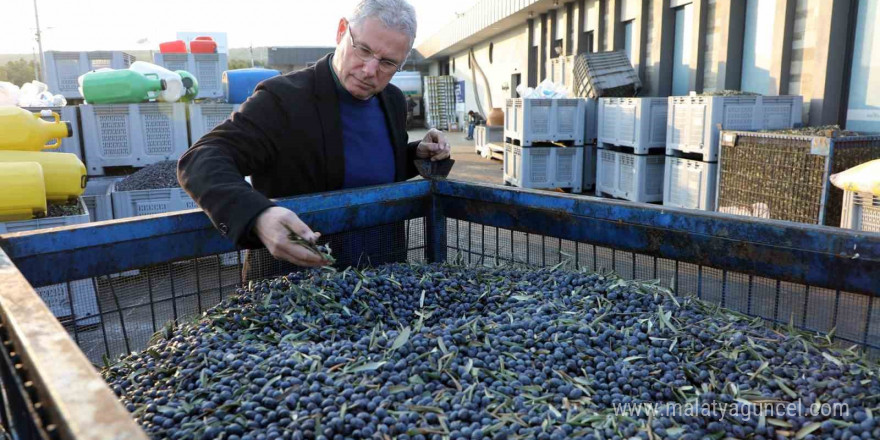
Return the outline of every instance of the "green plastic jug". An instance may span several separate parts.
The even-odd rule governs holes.
[[[144,74],[126,69],[86,73],[83,78],[83,94],[86,101],[91,104],[139,103],[157,98],[160,91],[166,90],[166,83],[156,73]]]
[[[186,102],[190,102],[194,100],[197,96],[199,92],[199,88],[198,81],[192,74],[184,70],[178,70],[174,72],[181,76],[182,81],[185,92],[180,100]]]

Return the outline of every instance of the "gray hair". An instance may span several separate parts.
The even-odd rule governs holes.
[[[417,23],[415,10],[411,4],[406,0],[361,0],[355,8],[349,20],[352,26],[362,23],[367,18],[374,18],[379,20],[383,25],[389,29],[400,32],[406,35],[410,38],[410,48],[412,47],[416,35]]]

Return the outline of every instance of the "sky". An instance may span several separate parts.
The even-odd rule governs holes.
[[[341,17],[349,14],[357,0],[78,0],[37,0],[44,50],[86,51],[91,50],[142,50],[157,49],[160,42],[174,40],[178,31],[208,32],[227,32],[229,48],[256,46],[334,46],[336,25]],[[0,24],[0,54],[30,53],[36,49],[35,32],[34,0],[2,0]],[[477,0],[410,0],[417,12],[418,26],[416,45],[438,31],[455,18],[455,13],[466,12]]]

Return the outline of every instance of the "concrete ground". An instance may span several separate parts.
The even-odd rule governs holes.
[[[456,161],[449,176],[450,179],[466,181],[490,183],[499,185],[503,184],[503,170],[501,161],[483,158],[475,152],[475,144],[473,140],[465,140],[466,132],[445,132],[452,148],[452,158]],[[423,138],[427,134],[428,129],[408,131],[410,141]]]

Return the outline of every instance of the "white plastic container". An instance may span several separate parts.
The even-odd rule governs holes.
[[[648,154],[651,149],[662,149],[666,146],[667,128],[667,108],[668,104],[666,98],[600,98],[598,106],[598,125],[597,144],[599,148],[607,148],[611,146],[632,148],[635,154]]]
[[[620,50],[612,52],[581,53],[573,59],[573,79],[575,83],[572,89],[577,96],[583,96],[592,98],[609,97],[623,97],[637,95],[641,88],[641,84],[638,74],[633,68],[628,56],[625,51]]]
[[[182,188],[173,188],[146,190],[124,191],[116,191],[116,180],[110,184],[109,188],[113,211],[113,218],[117,219],[192,209],[198,209],[197,205]],[[220,254],[220,260],[222,265],[240,265],[244,260],[244,251]],[[125,272],[119,275],[129,276],[138,275],[138,270]]]
[[[190,146],[215,127],[231,116],[231,114],[239,109],[240,104],[210,103],[193,103],[188,106],[189,110]]]
[[[185,90],[183,86],[182,79],[180,75],[155,64],[141,61],[136,61],[130,65],[129,69],[143,74],[155,74],[166,83],[166,88],[158,93],[158,101],[173,103],[178,101],[183,95]]]
[[[725,130],[756,131],[792,128],[801,125],[803,98],[799,96],[694,96],[668,97],[669,108],[666,139],[667,154],[671,155],[675,151],[700,154],[705,162],[718,162],[720,126]]]
[[[880,197],[867,192],[862,192],[844,191],[843,208],[840,228],[842,228],[873,232],[880,232]]]
[[[83,99],[80,89],[76,78],[90,71],[102,68],[119,69],[127,69],[135,61],[135,57],[123,52],[117,51],[65,52],[53,51],[46,51],[44,57],[46,64],[46,80],[50,93],[63,95],[66,99]]]
[[[198,82],[199,92],[196,98],[223,98],[222,73],[228,69],[228,58],[226,53],[212,53],[208,54],[192,53],[154,53],[154,63],[171,71],[184,70],[195,76]]]
[[[577,98],[567,99],[528,99],[516,98],[507,100],[505,112],[504,134],[505,142],[517,144],[521,146],[530,146],[538,142],[554,142],[569,141],[576,145],[584,145],[584,128],[586,103],[584,99]]]
[[[598,152],[596,182],[596,195],[606,195],[636,202],[663,202],[664,165],[666,157],[661,155],[644,156],[600,149]]]
[[[39,113],[44,110],[49,110],[60,115],[61,121],[66,121],[71,123],[72,131],[72,136],[61,139],[61,147],[56,149],[44,150],[48,152],[58,152],[75,154],[81,161],[83,158],[83,153],[81,148],[80,133],[80,121],[79,113],[76,106],[69,105],[62,107],[23,107],[34,113]],[[54,118],[46,117],[42,118],[48,121],[54,121]]]
[[[718,164],[667,156],[665,163],[663,204],[669,206],[710,211],[714,210],[715,206]]]
[[[122,179],[119,177],[99,177],[89,179],[82,198],[89,211],[90,222],[113,220],[112,200],[110,194],[111,184]]]
[[[87,171],[90,176],[106,175],[105,168],[120,166],[140,167],[167,160],[175,160],[186,151],[189,145],[186,115],[186,103],[144,103],[138,104],[79,105],[82,122],[83,142]]]
[[[52,313],[64,324],[74,320],[77,327],[90,326],[100,323],[99,312],[95,287],[92,279],[84,279],[42,287],[35,289]],[[0,222],[0,234],[52,228],[87,223],[89,222],[89,212],[81,197],[80,204],[85,213],[80,215],[45,218],[21,221]]]
[[[199,208],[196,204],[182,188],[173,188],[127,191],[117,191],[115,181],[110,188],[110,193],[112,201],[114,219],[164,213]]]
[[[85,213],[78,215],[58,217],[46,217],[37,219],[27,220],[0,222],[0,234],[26,231],[59,227],[90,222],[87,207],[80,197],[79,202]]]
[[[475,152],[485,158],[491,158],[492,154],[497,150],[503,153],[503,126],[493,126],[477,125],[474,130]]]
[[[504,147],[503,179],[505,183],[519,187],[537,189],[571,188],[572,192],[578,193],[582,192],[581,180],[583,176],[581,168],[583,164],[583,146],[567,147],[523,147],[507,143]]]

